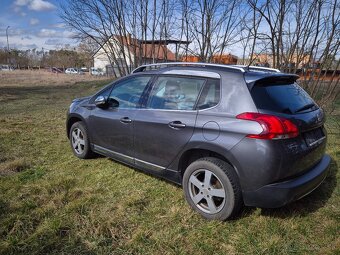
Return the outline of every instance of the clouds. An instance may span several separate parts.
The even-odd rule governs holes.
[[[8,30],[9,45],[13,50],[14,48],[23,50],[37,48],[53,49],[67,45],[74,45],[78,42],[74,37],[74,33],[69,30],[68,29],[59,17],[56,9],[56,5],[61,2],[54,0],[4,0],[6,1],[0,0],[1,4],[0,11],[0,48],[7,47],[7,41],[6,30],[7,26],[10,26]]]
[[[63,44],[63,41],[59,39],[53,38],[55,39],[49,39],[45,41],[45,44],[48,45],[58,45]]]
[[[23,6],[27,5],[30,1],[28,0],[16,0],[14,4],[17,6]]]
[[[26,34],[28,32],[24,29],[18,28],[9,27],[8,31],[8,35],[11,36],[17,36]],[[0,36],[6,36],[6,29],[1,29],[0,32]]]
[[[57,31],[53,29],[48,29],[44,28],[40,30],[37,35],[39,37],[56,37],[58,36]]]
[[[46,28],[42,28],[37,34],[38,37],[45,38],[72,38],[74,37],[74,33],[71,32],[66,30],[62,30],[60,29],[58,30]]]
[[[9,44],[11,49],[15,48],[23,50],[35,48],[40,48],[44,47],[46,49],[53,49],[60,46],[61,47],[67,44],[74,45],[76,41],[65,35],[70,32],[57,31],[50,29],[41,29],[37,32],[29,31],[21,31],[24,33],[18,34],[17,32],[9,34]],[[6,35],[0,34],[0,48],[4,48],[7,44],[6,39]]]
[[[21,7],[26,7],[30,10],[35,11],[50,11],[56,9],[56,6],[53,4],[47,1],[43,0],[16,0],[14,3],[16,11],[21,9]]]
[[[32,0],[28,7],[30,10],[39,11],[47,11],[56,9],[56,6],[51,3],[47,1],[39,0]]]
[[[57,23],[59,24],[54,24],[53,27],[58,28],[64,28],[67,26],[63,23]]]
[[[30,21],[30,25],[37,25],[39,22],[39,20],[35,18],[31,18]]]

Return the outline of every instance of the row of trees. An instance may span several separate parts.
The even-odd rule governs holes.
[[[238,0],[130,0],[128,5],[125,0],[76,0],[63,7],[61,16],[70,27],[77,32],[80,38],[90,38],[102,47],[114,34],[127,39],[129,35],[142,41],[151,41],[173,39],[188,41],[192,44],[184,44],[177,48],[176,56],[185,55],[197,55],[202,62],[210,62],[213,56],[227,52],[231,46],[237,45],[245,61],[253,62],[257,54],[263,52],[271,55],[273,68],[279,68],[286,67],[297,68],[298,64],[294,66],[289,65],[293,59],[296,64],[304,61],[317,62],[334,57],[339,49],[339,25],[340,5],[338,0],[248,0],[244,1]],[[108,53],[113,62],[117,61],[116,55],[119,55],[116,47],[112,48],[108,47]],[[142,62],[137,62],[134,67],[138,66]],[[132,56],[126,56],[127,60]],[[140,57],[138,61],[144,61]],[[123,42],[117,40],[118,44]],[[137,44],[132,46],[139,47]]]
[[[320,90],[324,90],[322,75],[340,67],[339,47],[340,43],[340,5],[339,0],[208,0],[128,0],[73,0],[65,6],[61,6],[61,16],[73,31],[78,33],[79,38],[91,40],[105,49],[112,65],[126,65],[119,69],[119,75],[123,75],[144,62],[142,42],[150,41],[152,54],[157,56],[157,43],[171,39],[192,42],[188,44],[182,44],[174,48],[176,57],[192,55],[197,56],[201,62],[210,62],[214,56],[224,54],[232,49],[237,50],[242,56],[240,64],[254,64],[264,54],[270,61],[270,66],[286,72],[296,72],[298,68],[304,67],[305,73],[305,79],[302,85],[314,96],[320,94]],[[339,95],[339,76],[335,70],[330,80],[330,84],[322,94],[322,101],[332,100]],[[130,37],[139,39],[139,43],[131,43]],[[126,52],[123,48],[127,43],[132,50]]]
[[[89,47],[86,42],[82,42],[74,49],[67,48],[55,50],[49,50],[47,51],[43,49],[40,50],[36,49],[25,50],[11,49],[8,53],[7,49],[0,49],[0,64],[9,64],[17,68],[37,68],[56,67],[60,68],[75,67],[88,67],[88,68],[92,66],[92,59],[93,49]]]

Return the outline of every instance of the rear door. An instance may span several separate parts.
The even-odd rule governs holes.
[[[196,102],[202,88],[206,81],[204,78],[191,78],[180,76],[159,76],[156,80],[150,93],[150,95],[146,103],[145,108],[139,109],[134,121],[134,134],[135,160],[135,164],[140,167],[155,170],[160,170],[168,166],[190,139],[194,131],[197,114],[197,110],[194,109]]]

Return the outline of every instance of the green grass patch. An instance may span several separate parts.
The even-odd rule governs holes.
[[[340,252],[340,194],[339,183],[340,131],[338,109],[328,116],[326,126],[329,136],[327,151],[332,157],[331,171],[325,181],[317,190],[301,200],[282,208],[274,210],[254,208],[246,208],[237,220],[225,222],[207,221],[193,212],[185,202],[181,188],[175,185],[135,170],[106,158],[100,157],[89,160],[80,160],[73,156],[65,131],[65,119],[67,109],[73,98],[92,94],[105,84],[105,81],[96,82],[92,81],[74,84],[37,86],[0,87],[0,254],[210,254],[334,254]]]

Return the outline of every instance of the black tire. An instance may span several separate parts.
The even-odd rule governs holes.
[[[236,174],[232,166],[220,159],[211,157],[205,157],[197,160],[190,164],[184,172],[183,181],[182,181],[185,197],[187,201],[193,209],[205,218],[211,220],[219,220],[223,221],[235,217],[239,212],[243,206],[242,191]],[[206,182],[206,178],[210,178],[208,182]],[[223,190],[225,196],[223,199]],[[209,186],[205,185],[209,182]],[[198,186],[202,186],[199,189]],[[215,196],[216,193],[219,196]]]
[[[85,126],[83,122],[81,121],[80,121],[73,124],[70,129],[70,133],[69,134],[71,147],[73,152],[75,156],[79,158],[84,159],[92,158],[94,155],[94,154],[91,149],[88,134]],[[75,141],[72,135],[74,131],[77,131],[80,130],[80,133],[83,134],[79,137],[83,138],[84,144],[82,145],[79,144],[79,149],[75,148],[74,144],[72,143]]]

